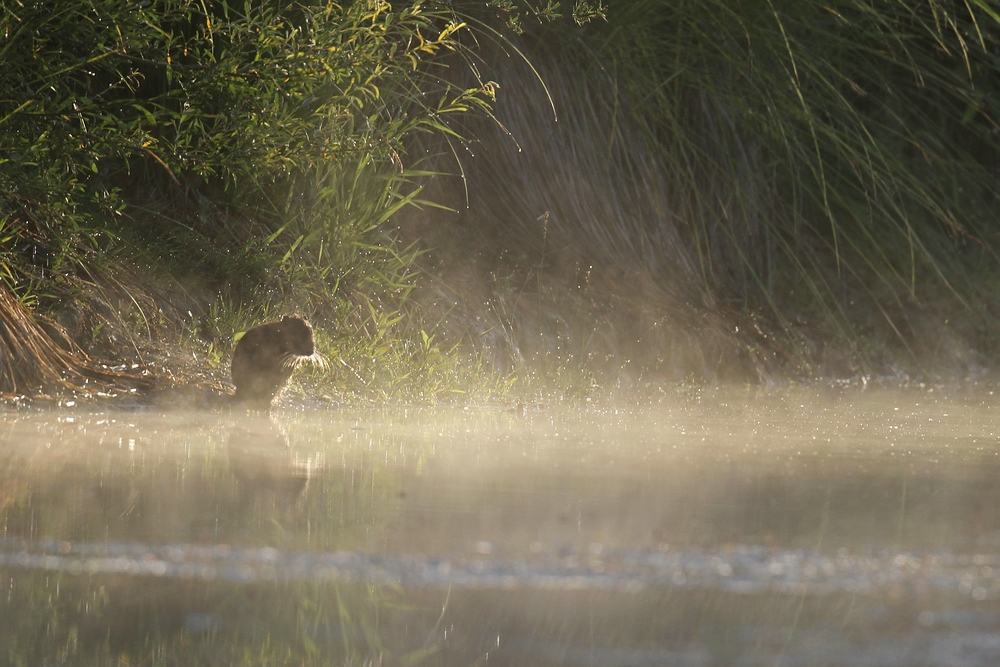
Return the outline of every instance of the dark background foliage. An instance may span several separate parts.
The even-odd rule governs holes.
[[[420,377],[437,389],[458,381],[429,380],[471,349],[476,373],[522,374],[533,368],[574,377],[576,385],[726,379],[983,373],[991,369],[997,334],[995,196],[998,139],[996,86],[998,14],[992,3],[738,0],[585,3],[445,2],[111,2],[20,3],[7,0],[0,18],[0,272],[21,303],[53,316],[81,344],[103,340],[110,355],[123,341],[99,334],[105,319],[153,338],[158,325],[182,322],[219,357],[242,327],[276,312],[304,311],[325,330],[347,369],[334,380],[371,388],[370,378]]]

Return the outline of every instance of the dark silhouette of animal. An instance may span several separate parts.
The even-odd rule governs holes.
[[[238,341],[233,353],[231,367],[232,381],[236,388],[234,402],[268,406],[285,386],[296,368],[306,359],[316,356],[312,326],[299,315],[283,316],[280,320],[262,324],[249,329]]]

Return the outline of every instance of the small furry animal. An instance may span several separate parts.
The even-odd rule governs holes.
[[[306,359],[316,357],[312,326],[299,315],[283,316],[280,320],[262,324],[249,329],[238,341],[233,353],[231,365],[231,376],[236,389],[234,401],[269,406],[287,383],[295,369]]]

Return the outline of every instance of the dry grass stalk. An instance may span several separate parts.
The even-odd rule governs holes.
[[[42,389],[60,389],[88,393],[126,387],[145,386],[149,384],[149,378],[100,367],[80,350],[69,351],[57,345],[9,290],[0,285],[0,395],[18,395]]]

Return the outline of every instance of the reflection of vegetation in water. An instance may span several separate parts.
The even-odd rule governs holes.
[[[83,576],[3,570],[6,592],[0,603],[0,659],[11,665],[67,664],[106,665],[469,665],[493,663],[535,665],[660,664],[815,664],[818,650],[831,664],[858,664],[860,657],[912,656],[914,643],[933,648],[942,656],[960,656],[964,642],[975,648],[977,632],[988,633],[998,623],[993,607],[916,586],[889,586],[877,592],[838,591],[826,594],[797,594],[789,591],[741,594],[708,589],[658,588],[639,592],[535,589],[501,590],[398,590],[359,584],[324,585],[309,582],[242,585],[213,582]],[[986,642],[983,655],[994,655],[994,643]]]
[[[345,424],[341,429],[315,424],[294,428],[289,436],[286,425],[257,415],[221,425],[210,416],[202,428],[158,427],[146,421],[107,423],[97,417],[43,428],[43,434],[23,435],[20,446],[4,455],[0,472],[5,492],[0,509],[7,535],[35,539],[54,538],[67,541],[140,540],[202,543],[269,544],[278,547],[329,550],[358,548],[379,534],[398,512],[404,465],[387,457],[386,451],[413,456],[394,443],[394,439]]]
[[[439,594],[435,609],[412,605],[401,591],[361,584],[333,585],[304,582],[257,585],[238,585],[194,580],[166,582],[154,579],[78,576],[55,573],[25,573],[13,570],[4,572],[6,594],[0,604],[0,659],[11,665],[73,664],[102,665],[416,665],[437,651],[442,637],[437,624],[446,594]]]
[[[378,664],[474,664],[477,659],[499,664],[725,664],[758,658],[762,664],[813,664],[818,645],[832,664],[860,664],[859,656],[995,633],[997,504],[993,398],[910,402],[896,395],[809,402],[797,391],[768,406],[761,396],[696,403],[659,416],[551,410],[473,415],[471,410],[354,414],[281,413],[277,418],[173,415],[168,428],[160,415],[99,415],[21,416],[4,423],[2,458],[5,599],[0,599],[0,659],[16,664]],[[301,549],[356,551],[338,570],[300,556]],[[405,581],[402,591],[359,583]],[[123,557],[135,566],[126,577],[118,564]],[[109,488],[104,500],[90,494],[102,484]],[[39,558],[18,565],[21,549]],[[183,549],[189,539],[211,547]],[[277,547],[241,550],[224,544]],[[175,564],[199,566],[191,576]],[[954,642],[941,655],[957,655]]]

